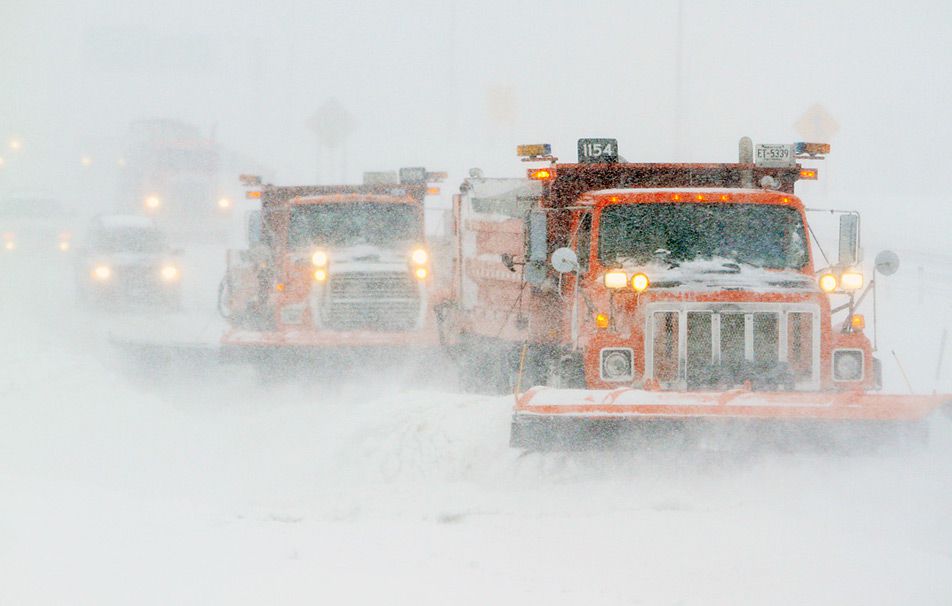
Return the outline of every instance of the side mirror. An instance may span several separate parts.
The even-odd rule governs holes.
[[[246,219],[246,235],[249,250],[262,242],[262,231],[263,227],[262,216],[260,209],[247,212]]]
[[[841,215],[839,229],[839,255],[838,264],[843,267],[853,266],[860,261],[860,252],[859,215],[854,213]]]
[[[528,253],[527,257],[529,262],[545,262],[547,257],[547,216],[544,210],[538,209],[534,209],[529,211],[528,220]]]
[[[876,255],[875,262],[875,271],[885,276],[892,275],[898,271],[900,263],[898,255],[890,250],[885,250]]]
[[[551,259],[552,266],[557,271],[562,274],[579,270],[578,258],[575,252],[571,249],[566,247],[562,247],[553,252]]]

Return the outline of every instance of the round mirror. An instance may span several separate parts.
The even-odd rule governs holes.
[[[562,247],[553,252],[551,259],[551,263],[554,269],[560,273],[564,273],[574,271],[578,268],[578,259],[576,253],[571,249],[566,247]]]
[[[889,250],[885,250],[876,255],[875,262],[875,270],[885,276],[893,275],[899,269],[900,261],[897,254]]]

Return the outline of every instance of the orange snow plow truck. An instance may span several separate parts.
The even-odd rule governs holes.
[[[876,284],[862,276],[858,213],[839,211],[839,259],[830,262],[814,241],[805,206],[793,192],[797,180],[817,178],[817,169],[801,166],[799,159],[821,159],[830,146],[810,143],[757,145],[743,138],[738,163],[698,164],[635,164],[621,159],[614,139],[581,139],[578,163],[559,163],[548,145],[519,146],[524,161],[545,163],[529,170],[527,179],[490,179],[474,168],[454,203],[457,244],[454,297],[440,306],[441,332],[473,389],[513,390],[517,397],[511,427],[511,445],[532,448],[574,447],[578,443],[612,444],[617,440],[671,435],[669,429],[704,436],[753,426],[785,440],[838,442],[842,433],[924,434],[924,419],[937,408],[952,409],[952,396],[880,395],[881,369],[858,308]],[[877,257],[875,270],[888,275],[899,267],[896,256],[886,251]]]
[[[261,185],[258,176],[242,176],[250,198],[260,198],[261,209],[248,216],[248,249],[228,251],[226,274],[219,289],[219,310],[230,324],[221,341],[224,360],[286,364],[292,361],[312,362],[356,352],[398,352],[439,350],[431,299],[435,288],[424,227],[424,201],[430,181],[440,180],[445,174],[428,172],[422,168],[406,168],[397,173],[366,173],[363,185],[281,186]]]

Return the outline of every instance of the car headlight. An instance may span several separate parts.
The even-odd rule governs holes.
[[[614,289],[618,289],[625,288],[628,282],[627,274],[625,272],[617,271],[609,271],[604,274],[604,283],[607,288]]]
[[[628,381],[634,379],[633,356],[633,351],[629,348],[603,348],[600,353],[600,357],[601,379],[608,381]]]
[[[166,265],[161,268],[160,274],[163,281],[170,282],[177,280],[179,277],[180,273],[177,267],[173,265]]]
[[[329,258],[327,253],[323,251],[319,250],[314,252],[311,258],[312,264],[316,267],[326,267],[328,263]]]
[[[848,349],[840,349],[833,352],[833,366],[834,380],[839,381],[856,381],[863,378],[864,357],[862,350]]]

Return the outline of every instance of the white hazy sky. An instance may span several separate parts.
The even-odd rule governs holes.
[[[952,2],[779,2],[683,0],[682,35],[678,33],[678,2],[520,2],[492,0],[476,3],[428,1],[377,2],[173,0],[160,2],[83,0],[67,3],[34,0],[0,5],[0,137],[21,136],[25,147],[16,155],[5,149],[0,188],[77,183],[81,153],[96,157],[95,179],[113,180],[119,141],[131,120],[150,117],[178,118],[212,130],[223,145],[268,166],[279,183],[314,181],[318,144],[305,122],[324,101],[333,96],[353,115],[356,126],[345,151],[347,178],[358,179],[361,171],[415,164],[451,171],[453,181],[477,164],[493,174],[520,174],[513,147],[520,142],[551,142],[563,158],[572,158],[578,136],[615,136],[629,161],[733,161],[738,137],[745,134],[765,143],[800,140],[793,124],[808,107],[821,103],[837,121],[832,158],[821,169],[822,185],[807,184],[803,191],[852,201],[876,215],[876,196],[915,200],[901,211],[938,216],[937,234],[952,229],[948,205],[952,200],[941,184],[952,160]],[[679,85],[676,67],[679,43],[684,57]],[[338,176],[325,167],[324,180]]]

